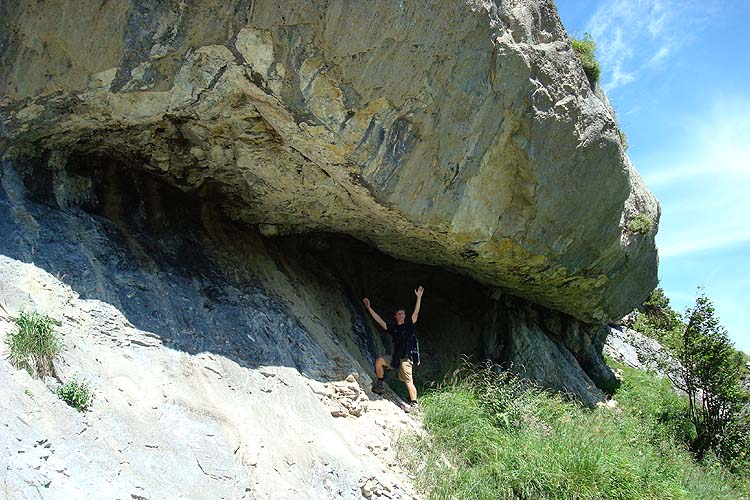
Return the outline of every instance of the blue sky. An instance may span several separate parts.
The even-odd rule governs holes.
[[[714,302],[718,316],[738,348],[750,353],[750,34],[747,25],[750,15],[750,0],[590,0],[557,0],[560,16],[569,34],[591,33],[597,45],[597,56],[602,68],[601,83],[618,114],[618,120],[628,139],[629,156],[661,203],[662,215],[657,241],[660,257],[659,281],[675,308],[681,312],[694,303],[698,286],[703,286],[706,294]]]

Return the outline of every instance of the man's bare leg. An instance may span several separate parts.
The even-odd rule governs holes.
[[[416,387],[413,382],[408,382],[410,383],[405,383],[408,393],[411,402],[412,401],[417,401],[417,391]]]
[[[375,370],[377,381],[373,385],[372,389],[373,393],[381,395],[385,393],[384,380],[385,369],[389,367],[390,365],[384,358],[380,357],[375,360]]]
[[[375,364],[375,370],[376,376],[379,380],[380,379],[384,377],[385,368],[386,368],[390,365],[381,357],[380,357],[376,359]]]

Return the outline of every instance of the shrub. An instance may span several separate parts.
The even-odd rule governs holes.
[[[54,368],[51,361],[58,354],[60,347],[53,328],[54,322],[49,316],[37,313],[21,311],[15,321],[18,331],[11,334],[5,339],[10,351],[9,360],[17,368],[27,370],[32,377],[41,378],[54,374]]]
[[[574,50],[578,56],[588,80],[593,88],[598,83],[600,76],[600,66],[595,55],[596,45],[589,33],[585,33],[582,39],[571,38],[571,43]]]
[[[651,230],[653,226],[653,222],[650,217],[646,214],[642,213],[637,213],[627,224],[627,229],[630,233],[637,234],[646,234]]]
[[[653,352],[644,352],[645,357],[653,359],[674,385],[687,395],[690,420],[694,428],[694,434],[684,441],[701,460],[710,453],[733,471],[750,467],[750,412],[748,405],[749,395],[741,388],[745,356],[734,349],[726,331],[720,324],[710,300],[702,294],[696,300],[695,307],[687,309],[685,314],[686,322],[669,306],[669,300],[658,287],[642,305],[643,313],[636,313],[632,328],[656,340],[666,349]]]
[[[743,417],[741,384],[735,351],[726,330],[715,316],[713,304],[705,295],[700,295],[696,300],[695,306],[686,312],[687,323],[680,344],[674,353],[681,366],[673,368],[673,382],[687,393],[690,403],[691,417],[698,433],[691,447],[701,456],[709,449],[715,452],[720,459],[728,464],[745,460],[746,450],[736,450],[738,440],[745,444],[750,443],[750,435],[741,435],[748,426],[747,416]],[[744,451],[740,457],[736,455],[735,451]]]
[[[93,394],[92,392],[86,383],[72,379],[61,386],[58,390],[58,397],[72,407],[82,412],[86,410],[91,404],[93,400]]]
[[[632,313],[632,321],[627,325],[640,333],[656,340],[662,345],[670,349],[677,346],[684,327],[681,315],[671,307],[669,299],[661,287],[657,287],[640,307],[641,311],[636,310]]]

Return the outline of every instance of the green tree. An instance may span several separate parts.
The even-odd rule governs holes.
[[[701,292],[693,307],[686,310],[685,316],[687,321],[677,342],[668,348],[668,352],[673,357],[672,361],[665,360],[661,365],[674,385],[685,392],[688,396],[691,421],[695,427],[696,437],[690,446],[700,459],[711,449],[723,462],[734,468],[747,460],[747,446],[750,442],[750,427],[743,408],[743,394],[737,355],[725,328],[720,324],[711,301]],[[668,315],[662,318],[667,327],[672,320]]]
[[[671,307],[669,299],[661,288],[657,287],[640,307],[641,311],[634,311],[632,320],[628,326],[641,333],[658,341],[667,348],[675,348],[680,344],[684,326],[681,315]]]

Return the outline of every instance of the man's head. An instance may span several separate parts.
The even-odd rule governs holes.
[[[404,323],[405,321],[406,316],[405,309],[402,307],[397,307],[394,312],[394,320],[395,318],[397,324],[400,325]]]

